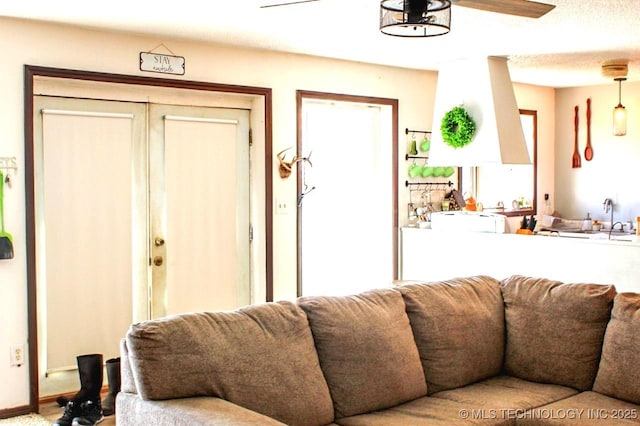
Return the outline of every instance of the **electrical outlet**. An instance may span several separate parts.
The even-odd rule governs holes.
[[[17,344],[19,345],[14,345],[10,347],[10,366],[21,366],[24,362],[24,356],[25,358],[24,349],[24,344]]]

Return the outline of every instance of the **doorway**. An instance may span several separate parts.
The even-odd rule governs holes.
[[[389,286],[397,275],[397,100],[306,92],[298,92],[299,122],[299,155],[310,156],[311,164],[300,163],[298,179],[298,291],[300,295],[335,295],[352,294],[374,288]]]
[[[227,310],[251,304],[250,275],[249,112],[245,110],[150,104],[130,102],[36,96],[34,101],[36,188],[38,300],[42,301],[39,319],[41,390],[53,394],[77,382],[75,356],[89,353],[102,353],[107,359],[119,356],[119,342],[132,322],[185,312]]]
[[[120,99],[117,94],[128,93],[130,86],[133,98],[140,98],[142,93],[143,101],[169,98],[196,99],[192,104],[211,103],[230,106],[222,108],[235,113],[245,114],[245,118],[221,117],[201,117],[193,109],[164,111],[159,114],[165,119],[161,127],[172,139],[177,134],[193,133],[194,127],[205,133],[224,133],[227,127],[243,128],[235,132],[248,138],[249,128],[253,127],[254,150],[257,158],[264,157],[264,162],[253,161],[247,166],[248,161],[242,153],[234,153],[236,159],[245,158],[245,167],[234,168],[260,181],[264,179],[265,191],[250,191],[248,196],[239,195],[244,202],[255,208],[241,208],[246,213],[236,226],[245,228],[242,233],[246,241],[253,234],[250,256],[239,255],[243,261],[249,260],[249,268],[255,272],[250,287],[235,295],[235,301],[227,301],[227,306],[244,304],[247,299],[251,302],[270,301],[272,297],[272,242],[271,229],[272,221],[270,205],[271,201],[271,166],[270,162],[271,148],[271,89],[229,86],[198,82],[176,81],[144,77],[126,76],[25,66],[25,135],[25,156],[27,188],[27,261],[29,315],[29,341],[30,409],[37,412],[39,398],[46,390],[40,391],[39,377],[48,373],[41,365],[39,344],[46,347],[46,338],[38,335],[40,311],[46,312],[43,299],[38,297],[39,280],[44,279],[41,274],[46,271],[39,268],[43,246],[38,246],[37,225],[42,226],[42,218],[37,207],[38,195],[36,181],[40,172],[36,156],[36,128],[33,118],[37,109],[32,102],[34,93],[47,93],[52,87],[47,85],[53,81],[56,88],[60,81],[68,84],[62,92],[63,97],[69,88],[74,95],[79,87],[85,85],[102,94],[96,98]],[[119,243],[124,239],[130,238],[132,247],[129,265],[122,261],[117,262],[122,276],[129,276],[129,284],[136,275],[139,279],[148,272],[149,264],[159,253],[154,251],[157,246],[155,238],[150,242],[138,237],[140,230],[150,229],[151,217],[143,214],[150,205],[151,195],[145,202],[139,203],[141,192],[148,192],[133,183],[143,181],[150,170],[152,145],[150,136],[146,144],[132,144],[132,150],[123,155],[113,155],[115,162],[104,161],[91,171],[99,175],[114,177],[105,185],[99,185],[99,189],[93,192],[102,192],[102,209],[93,209],[98,215],[107,216],[112,220],[108,227],[99,227],[107,237],[99,241],[90,239],[92,244],[102,247]],[[178,304],[155,303],[142,290],[129,287],[127,291],[117,291],[121,298],[116,305],[135,305],[123,319],[124,323],[145,319],[140,312],[147,312],[146,317],[161,316],[169,313],[188,309]],[[164,143],[165,152],[171,151],[168,172],[164,174],[164,185],[173,189],[173,203],[180,202],[187,206],[186,214],[193,213],[194,204],[187,205],[189,200],[181,199],[181,186],[184,182],[185,168],[174,156],[177,146],[188,145],[183,151],[199,151],[202,147],[202,142],[190,136],[186,141]],[[164,267],[170,281],[172,264],[183,254],[176,248],[185,241],[177,242],[190,233],[182,226],[165,227],[164,242],[163,265],[153,265]],[[138,113],[115,111],[92,117],[91,120],[118,121],[133,134],[138,125]],[[216,205],[227,205],[231,202],[235,211],[235,205],[242,202],[219,193],[201,201],[201,207],[212,207],[212,198],[216,198]],[[82,165],[81,155],[87,160],[86,165],[96,158],[95,152],[89,153],[67,149],[67,154]],[[230,158],[228,148],[218,146],[221,150],[209,150],[202,157],[206,159],[208,155]],[[113,173],[122,165],[130,161],[138,167],[131,167],[132,173]],[[145,114],[149,117],[155,106],[134,100],[133,104],[144,104]],[[100,264],[108,264],[109,256],[94,256],[91,261]],[[92,145],[101,135],[85,133],[85,137]],[[72,173],[61,167],[51,169],[57,178],[64,172]],[[205,300],[211,289],[201,289],[196,290]],[[105,327],[105,321],[101,318],[92,324],[99,328]],[[206,189],[213,194],[219,185],[209,185]],[[172,291],[170,282],[161,290],[166,293]],[[165,235],[172,235],[176,244],[171,245]],[[77,235],[66,235],[71,240],[83,240]],[[53,185],[53,189],[65,190],[64,185]],[[85,179],[84,184],[90,187],[93,179]],[[249,190],[251,184],[245,182],[243,192]],[[131,210],[115,208],[128,204]],[[67,294],[67,306],[74,295]],[[85,239],[79,246],[90,247]],[[227,182],[238,181],[225,175]],[[213,217],[208,210],[206,215],[195,216]],[[162,214],[171,215],[168,208]],[[246,225],[248,216],[252,228]],[[231,192],[236,193],[238,188],[237,184]],[[184,256],[182,262],[193,257]],[[118,340],[125,334],[117,333]],[[213,164],[209,162],[207,166],[210,170]],[[224,173],[234,173],[227,168]],[[116,229],[112,236],[108,231]],[[127,256],[126,251],[118,256]],[[134,254],[139,253],[144,252],[144,256]],[[84,290],[92,288],[86,285]],[[222,298],[216,297],[216,303]],[[67,338],[73,338],[69,332]],[[180,290],[173,292],[180,295]],[[202,101],[206,98],[213,101]],[[45,360],[45,364],[53,361]],[[65,114],[59,114],[58,119]]]

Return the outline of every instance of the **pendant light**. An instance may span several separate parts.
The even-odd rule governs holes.
[[[601,71],[603,76],[609,78],[613,78],[613,80],[618,82],[619,88],[619,100],[618,104],[613,111],[613,136],[622,136],[626,135],[627,119],[626,109],[621,102],[621,83],[627,79],[628,67],[628,59],[612,59],[602,63]]]
[[[622,136],[626,135],[627,120],[627,116],[626,109],[621,103],[621,83],[627,79],[623,77],[613,79],[619,83],[619,101],[618,105],[614,108],[613,113],[613,132],[614,136]]]

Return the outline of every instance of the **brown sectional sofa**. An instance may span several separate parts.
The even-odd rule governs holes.
[[[277,302],[250,306],[231,312],[188,313],[132,325],[121,345],[122,389],[117,398],[117,426],[140,425],[417,425],[623,425],[640,424],[640,294],[617,293],[612,285],[566,284],[545,279],[517,276],[500,281],[484,275],[432,283],[414,283],[342,297],[305,297],[293,302]]]

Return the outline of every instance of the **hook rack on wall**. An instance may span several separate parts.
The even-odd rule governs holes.
[[[16,173],[18,168],[17,165],[17,161],[16,157],[0,157],[0,169],[11,172]]]
[[[0,169],[4,174],[4,181],[1,183],[6,183],[10,189],[11,188],[13,175],[15,175],[18,169],[16,157],[0,157]]]
[[[412,190],[445,190],[454,186],[454,184],[452,181],[444,182],[413,182],[405,181],[405,186],[408,187]]]
[[[430,157],[426,156],[416,155],[405,154],[405,160],[414,159],[427,159]]]
[[[405,128],[405,134],[414,133],[429,134],[433,133],[430,131],[414,130],[408,129],[410,128]]]

